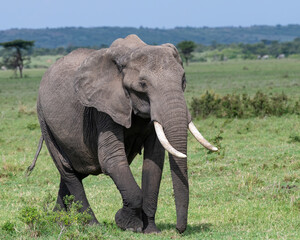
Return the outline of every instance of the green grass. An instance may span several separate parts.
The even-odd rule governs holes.
[[[253,95],[259,90],[263,90],[264,93],[281,93],[283,90],[291,98],[299,96],[300,82],[299,76],[300,74],[300,67],[299,69],[300,60],[288,59],[283,60],[269,60],[265,61],[261,60],[251,61],[234,61],[205,63],[192,63],[186,68],[188,84],[187,93],[187,99],[189,100],[194,96],[198,96],[205,92],[205,90],[211,90],[220,94],[235,93],[239,94],[246,93]]]
[[[31,69],[32,68],[46,68],[52,65],[55,61],[61,57],[63,56],[59,55],[51,56],[45,55],[47,56],[39,56],[31,57],[31,61],[29,65]]]
[[[288,115],[284,117],[274,117],[243,119],[220,119],[216,118],[194,119],[195,123],[206,138],[215,143],[221,148],[220,153],[210,153],[203,148],[189,134],[188,157],[190,192],[190,200],[188,226],[187,231],[181,235],[175,231],[176,217],[168,160],[165,164],[159,199],[156,221],[163,233],[157,235],[146,235],[122,231],[114,224],[114,215],[121,206],[121,197],[111,179],[106,176],[91,176],[84,180],[85,189],[92,208],[102,226],[88,227],[81,233],[76,229],[61,236],[66,238],[71,232],[77,240],[79,235],[84,239],[134,239],[300,239],[300,123],[298,115]],[[31,162],[36,150],[40,134],[35,107],[39,82],[44,70],[25,70],[26,79],[15,79],[10,71],[0,72],[0,239],[31,239],[30,231],[20,219],[20,210],[26,206],[41,206],[45,198],[50,194],[55,198],[58,190],[59,175],[45,147],[43,148],[34,171],[28,178],[24,177],[24,172]],[[223,63],[192,63],[186,69],[188,84],[186,95],[188,103],[195,97],[199,96],[207,90],[212,90],[219,94],[236,93],[254,95],[258,89],[266,93],[284,92],[292,99],[299,99],[300,87],[300,61],[295,59],[259,61],[230,61]],[[142,159],[140,155],[130,166],[139,185],[141,181]],[[57,239],[59,234],[58,229],[52,229],[38,239]],[[8,222],[13,223],[15,231],[12,235],[1,228]]]

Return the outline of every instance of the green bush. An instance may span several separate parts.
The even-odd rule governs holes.
[[[9,221],[6,221],[2,226],[2,230],[7,232],[10,233],[14,233],[15,231],[15,224]]]
[[[294,103],[296,104],[289,103],[287,95],[283,93],[279,94],[271,95],[273,94],[268,95],[263,93],[259,91],[251,98],[246,94],[239,95],[235,94],[228,94],[222,97],[212,92],[206,91],[201,97],[197,98],[193,98],[191,104],[191,111],[194,116],[203,118],[207,117],[211,115],[221,118],[246,118],[253,117],[276,116],[281,116],[285,114],[300,114],[300,107],[299,102]]]
[[[68,206],[66,210],[62,209],[57,211],[52,211],[49,206],[53,204],[50,203],[53,202],[53,198],[50,195],[46,198],[42,208],[38,206],[26,206],[21,209],[19,218],[27,227],[27,231],[30,235],[32,237],[36,238],[42,235],[46,235],[50,233],[57,232],[59,239],[63,234],[67,235],[75,230],[80,232],[85,230],[85,226],[86,226],[92,218],[87,209],[85,212],[80,211],[83,205],[79,202],[74,200],[74,196],[71,195],[64,198],[65,205]],[[12,227],[7,224],[8,225],[1,228],[9,229]]]

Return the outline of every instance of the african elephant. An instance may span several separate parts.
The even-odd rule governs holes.
[[[189,128],[202,145],[214,152],[218,149],[207,142],[197,130],[191,120],[184,97],[184,91],[186,83],[185,75],[181,59],[176,48],[171,44],[165,44],[158,46],[151,46],[146,44],[135,35],[130,35],[125,38],[115,40],[109,48],[99,50],[79,49],[58,60],[44,75],[40,84],[37,109],[42,135],[36,157],[30,169],[34,167],[39,152],[44,140],[61,177],[57,201],[58,206],[65,208],[63,198],[67,195],[74,195],[76,200],[81,201],[83,205],[82,211],[88,209],[92,217],[92,223],[97,223],[96,217],[90,208],[84,190],[82,180],[89,175],[107,174],[111,177],[121,194],[123,201],[123,206],[115,215],[116,224],[121,228],[145,233],[160,232],[155,223],[155,216],[160,183],[164,160],[165,148],[169,153],[170,165],[176,206],[177,222],[176,228],[180,233],[186,230],[189,199],[189,191],[187,171],[187,129]],[[134,158],[144,148],[144,156],[141,189],[137,184],[130,170],[129,166]]]

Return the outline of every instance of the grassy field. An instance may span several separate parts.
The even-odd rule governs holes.
[[[203,135],[220,147],[220,152],[211,154],[199,145],[193,137],[189,136],[188,154],[189,158],[190,201],[188,227],[185,233],[181,235],[175,231],[176,217],[168,160],[165,164],[159,199],[156,221],[162,233],[158,235],[146,235],[122,231],[114,224],[114,215],[121,206],[121,198],[111,179],[106,176],[91,176],[84,180],[87,196],[101,226],[87,227],[82,231],[78,228],[62,233],[61,238],[80,239],[300,239],[300,117],[296,115],[287,115],[283,117],[271,117],[244,119],[225,119],[211,118],[193,120]],[[39,83],[44,70],[25,70],[26,79],[14,79],[11,71],[0,72],[0,239],[32,239],[32,231],[20,219],[20,210],[26,206],[37,206],[41,208],[46,197],[50,195],[54,199],[58,191],[59,175],[45,147],[43,148],[34,171],[27,179],[24,175],[25,171],[30,164],[35,153],[40,133],[35,107]],[[247,93],[251,95],[260,90],[266,93],[284,92],[294,101],[300,98],[300,60],[283,60],[257,61],[235,61],[208,63],[192,63],[186,69],[188,83],[186,93],[188,104],[193,97],[199,96],[207,90],[211,90],[221,95],[229,93]],[[140,155],[132,164],[131,169],[140,184],[142,168],[142,159]],[[40,234],[39,239],[57,239],[61,230],[57,227]],[[3,226],[8,223],[13,224],[14,229],[11,233]],[[54,203],[49,204],[52,209]]]
[[[36,56],[31,58],[30,65],[29,63],[30,68],[46,68],[52,65],[55,61],[61,57],[62,57],[61,55],[49,56],[45,55],[47,56]]]

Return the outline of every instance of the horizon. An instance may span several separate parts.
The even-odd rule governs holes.
[[[28,29],[32,30],[47,29],[54,29],[73,28],[132,28],[139,29],[143,28],[148,29],[154,29],[167,30],[179,28],[242,28],[261,27],[274,27],[279,26],[283,27],[294,26],[300,25],[300,24],[296,23],[291,23],[287,24],[276,24],[272,25],[262,24],[257,24],[246,26],[232,26],[234,25],[228,26],[200,26],[196,27],[192,26],[177,26],[168,28],[164,27],[153,27],[141,26],[137,27],[131,26],[104,26],[106,25],[98,26],[91,26],[87,27],[83,26],[70,26],[50,27],[45,27],[33,28],[29,27],[23,28],[15,27],[7,29],[0,29],[0,31],[17,30],[23,30]]]

